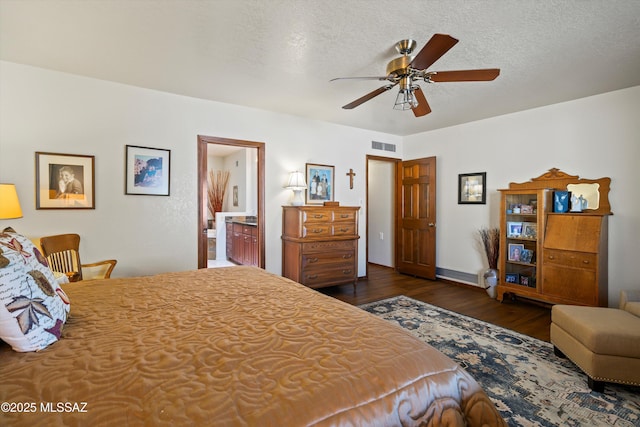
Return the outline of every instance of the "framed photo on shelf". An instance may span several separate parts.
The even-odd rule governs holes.
[[[95,209],[95,157],[90,155],[62,154],[58,153],[36,152],[36,209]]]
[[[506,273],[505,276],[505,282],[508,283],[514,283],[519,284],[519,280],[520,276],[518,273]]]
[[[459,174],[458,191],[458,204],[486,204],[486,172],[476,173]]]
[[[530,287],[531,285],[531,277],[529,276],[524,275],[520,275],[520,284],[524,286]]]
[[[305,203],[312,205],[323,205],[325,201],[334,201],[334,166],[317,164],[306,163],[306,183],[307,181],[306,198]]]
[[[533,258],[533,251],[528,249],[523,249],[521,255],[521,261],[525,263],[531,263]]]
[[[534,240],[535,239],[537,239],[537,223],[529,222],[524,222],[522,226],[522,232],[521,237]]]
[[[170,196],[170,150],[138,146],[126,145],[126,158],[125,171],[126,177],[125,194],[130,195],[147,195]]]
[[[520,206],[521,210],[521,214],[533,214],[534,208],[532,205],[529,205],[523,204]]]
[[[524,249],[524,244],[510,244],[512,243],[508,244],[508,261],[522,262],[522,253]]]
[[[523,223],[521,222],[509,222],[508,220],[507,225],[507,237],[517,238],[521,236],[522,235],[523,227]]]

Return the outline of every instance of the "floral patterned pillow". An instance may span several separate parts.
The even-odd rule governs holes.
[[[70,308],[68,297],[59,287],[45,258],[29,239],[17,233],[10,227],[0,233],[0,338],[12,346],[14,350],[21,352],[41,350],[59,339]]]

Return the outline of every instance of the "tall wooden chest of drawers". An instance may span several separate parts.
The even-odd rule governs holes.
[[[357,284],[357,272],[358,215],[359,207],[335,206],[283,206],[283,245],[282,268],[282,275],[312,288],[317,288],[347,283]]]

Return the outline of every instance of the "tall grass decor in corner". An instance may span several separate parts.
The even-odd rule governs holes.
[[[497,270],[499,254],[500,234],[500,228],[480,228],[479,233],[488,262],[489,268],[483,275],[485,287],[489,296],[492,298],[496,298],[496,287],[498,280],[498,270]]]
[[[213,170],[209,170],[208,183],[208,208],[215,221],[215,213],[222,211],[223,203],[229,180],[230,175],[230,171]]]

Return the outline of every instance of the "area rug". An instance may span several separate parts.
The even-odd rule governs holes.
[[[487,393],[510,426],[640,426],[640,388],[606,384],[604,393],[592,392],[587,386],[585,375],[567,359],[561,359],[554,355],[553,346],[549,343],[403,296],[359,306],[364,310],[398,325],[453,359],[471,374]]]

